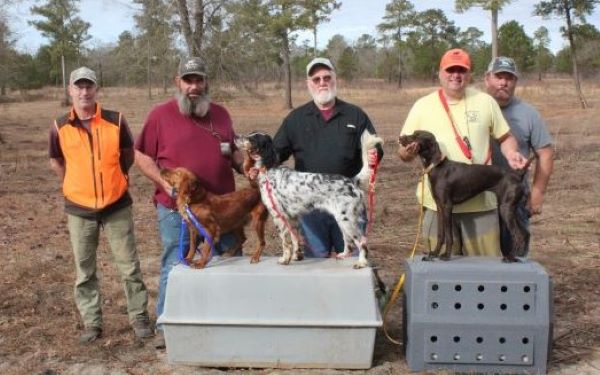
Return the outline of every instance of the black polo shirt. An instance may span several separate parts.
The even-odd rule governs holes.
[[[333,115],[326,122],[313,100],[289,113],[274,138],[274,144],[282,163],[290,157],[294,156],[296,170],[309,172],[339,174],[349,177],[355,176],[362,167],[360,137],[366,128],[373,134],[377,133],[368,117],[359,107],[336,98]],[[379,159],[383,154],[383,150],[378,146]]]

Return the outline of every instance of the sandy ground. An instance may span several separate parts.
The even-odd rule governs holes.
[[[47,131],[52,118],[65,110],[56,91],[47,89],[35,100],[0,104],[0,207],[0,319],[0,374],[217,374],[223,372],[249,374],[340,374],[345,373],[396,374],[409,372],[400,347],[392,343],[378,330],[375,346],[373,368],[367,371],[250,369],[212,369],[168,364],[164,351],[155,351],[150,342],[135,339],[128,325],[122,288],[106,242],[102,239],[98,254],[98,266],[102,286],[105,335],[94,345],[82,346],[77,343],[80,325],[72,295],[74,272],[59,182],[49,169],[47,159]],[[600,374],[600,304],[598,300],[600,277],[600,179],[597,165],[600,158],[600,86],[590,83],[583,86],[593,109],[580,110],[569,80],[555,80],[550,82],[526,82],[518,93],[537,106],[547,121],[556,142],[556,164],[543,213],[532,220],[532,258],[546,267],[554,282],[554,349],[548,371],[552,374]],[[401,274],[403,261],[410,251],[415,237],[418,215],[414,190],[419,174],[418,163],[404,164],[396,157],[396,139],[407,112],[415,99],[434,88],[413,88],[399,91],[392,87],[369,84],[342,88],[339,96],[364,107],[386,141],[386,154],[378,176],[375,222],[370,240],[372,260],[381,267],[381,275],[388,285],[393,285]],[[152,187],[136,169],[131,176],[137,239],[144,277],[150,291],[150,309],[153,313],[157,290],[160,249],[151,197]],[[269,91],[260,99],[222,87],[221,101],[230,109],[238,133],[254,130],[274,132],[287,112],[282,108],[280,90]],[[100,100],[106,107],[123,110],[136,135],[149,108],[167,96],[156,93],[152,100],[147,99],[145,90],[108,88],[101,93]],[[392,337],[401,338],[401,305],[397,303],[389,316],[389,331]],[[266,255],[278,255],[278,239],[269,223]],[[293,95],[297,106],[308,98],[300,88]],[[247,231],[250,238],[248,249],[253,249],[253,235]]]

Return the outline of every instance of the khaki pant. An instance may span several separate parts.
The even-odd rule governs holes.
[[[133,321],[139,318],[147,317],[147,307],[148,297],[146,287],[143,281],[138,257],[136,249],[131,205],[117,211],[106,217],[100,222],[68,214],[68,227],[75,260],[76,276],[76,282],[74,290],[76,304],[86,327],[102,327],[101,298],[98,283],[96,265],[98,241],[100,229],[104,228],[113,255],[114,261],[124,284],[129,320]]]
[[[502,256],[500,249],[500,235],[499,222],[497,210],[490,210],[490,211],[467,213],[453,213],[453,244],[452,255],[479,256]],[[437,212],[425,208],[423,223],[423,237],[429,250],[434,249],[437,243],[437,229],[438,225]],[[442,248],[440,253],[443,254],[446,249]]]

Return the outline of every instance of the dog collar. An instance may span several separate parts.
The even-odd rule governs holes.
[[[435,163],[432,163],[423,170],[423,175],[428,174],[438,165],[445,160],[446,156],[444,155],[442,155],[440,159]]]

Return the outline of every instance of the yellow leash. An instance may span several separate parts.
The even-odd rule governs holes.
[[[389,335],[387,331],[386,318],[391,308],[397,300],[403,286],[405,279],[405,273],[402,273],[394,289],[389,301],[385,306],[383,316],[383,330],[386,337],[393,343],[398,345],[402,345],[402,343],[394,339]],[[413,258],[417,248],[419,241],[423,219],[424,183],[425,185],[424,177],[427,173],[425,170],[421,176],[421,195],[420,212],[416,236],[414,244],[409,259]]]

